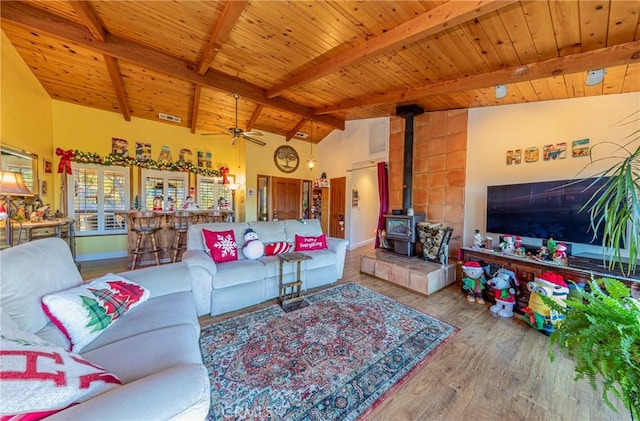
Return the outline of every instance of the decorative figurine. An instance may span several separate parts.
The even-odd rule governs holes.
[[[499,246],[502,252],[506,254],[513,254],[515,251],[515,247],[512,236],[504,236],[504,240],[501,242]]]
[[[480,234],[480,230],[476,229],[474,233],[474,237],[473,246],[471,247],[479,249],[480,248],[484,248],[484,239],[482,235]]]
[[[184,210],[197,210],[199,209],[199,205],[195,202],[194,198],[190,195],[186,197],[183,207]]]
[[[154,211],[159,210],[163,210],[163,197],[162,195],[158,195],[154,197],[153,204],[153,209]]]
[[[547,242],[547,247],[549,254],[549,256],[553,256],[554,252],[555,254],[556,246],[556,242],[553,238],[549,238]]]
[[[546,246],[542,245],[538,250],[536,255],[536,259],[542,261],[548,260],[549,258],[549,252]]]
[[[568,258],[566,253],[567,247],[566,245],[562,243],[558,243],[556,246],[555,252],[553,253],[552,260],[557,263],[563,265],[568,265]]]
[[[569,289],[564,281],[562,276],[551,272],[547,272],[536,276],[534,281],[527,283],[527,290],[531,293],[527,307],[523,309],[525,322],[535,329],[539,330],[546,334],[552,333],[562,319],[562,314],[550,309],[542,300],[539,296],[547,296],[562,306],[566,306],[566,299],[569,293]]]
[[[383,230],[378,230],[378,235],[380,243],[380,247],[384,249],[386,249],[390,248],[390,246],[387,239],[386,238],[387,235],[386,230],[382,229]]]
[[[468,261],[463,264],[462,269],[465,275],[462,279],[463,284],[462,288],[466,293],[466,298],[468,302],[482,304],[486,304],[482,296],[482,290],[484,289],[487,282],[484,274],[484,270],[477,261]]]
[[[491,312],[502,317],[508,318],[513,316],[513,309],[515,302],[515,296],[517,292],[516,287],[520,284],[516,277],[514,272],[503,268],[500,268],[493,277],[487,282],[495,291],[495,296],[496,304],[490,307]]]
[[[175,203],[173,197],[169,196],[167,200],[166,209],[166,210],[171,211],[175,211]]]
[[[248,259],[258,259],[264,255],[264,244],[258,239],[258,235],[252,228],[246,229],[243,237],[245,242],[242,248],[243,255]]]

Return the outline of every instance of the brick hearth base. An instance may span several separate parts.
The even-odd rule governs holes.
[[[435,292],[456,281],[456,269],[455,264],[451,263],[444,266],[440,264],[425,261],[417,257],[409,257],[383,250],[377,249],[362,255],[361,260],[360,271],[426,296]]]

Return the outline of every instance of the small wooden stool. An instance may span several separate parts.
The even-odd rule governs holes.
[[[174,236],[173,244],[171,248],[172,252],[172,262],[175,263],[178,259],[179,252],[186,250],[186,244],[183,244],[182,239],[182,235],[187,233],[190,224],[194,223],[196,216],[193,212],[184,210],[180,211],[177,211],[172,214],[168,215],[170,228],[175,231]]]
[[[132,270],[136,268],[139,256],[145,254],[153,253],[155,257],[156,265],[160,265],[159,250],[157,246],[156,233],[160,228],[162,216],[158,215],[151,211],[140,211],[129,214],[129,221],[130,231],[137,233],[136,241],[136,245],[134,249],[129,252],[133,255]],[[151,238],[151,248],[144,248],[145,242],[147,238]]]

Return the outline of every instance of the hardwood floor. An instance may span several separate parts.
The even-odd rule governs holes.
[[[502,319],[488,312],[488,306],[468,303],[460,291],[460,286],[456,283],[426,298],[359,272],[360,256],[370,248],[362,248],[347,252],[344,276],[340,283],[355,282],[458,327],[460,331],[423,366],[369,416],[369,420],[607,420],[627,420],[631,418],[619,400],[611,398],[617,405],[619,415],[607,407],[601,398],[601,390],[593,391],[587,380],[573,381],[573,362],[564,355],[558,355],[552,364],[547,356],[548,338],[530,328],[516,316],[511,319]],[[109,272],[126,271],[126,258],[92,262],[83,262],[81,268],[83,278],[88,279]],[[216,317],[201,317],[199,322],[203,325],[274,304],[275,299],[257,306]]]

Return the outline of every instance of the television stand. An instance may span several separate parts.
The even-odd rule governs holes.
[[[516,297],[516,304],[513,310],[521,314],[523,308],[527,307],[530,294],[526,286],[538,275],[545,272],[552,272],[561,275],[566,280],[573,281],[577,283],[590,281],[593,273],[594,278],[603,277],[608,277],[617,279],[623,282],[629,287],[633,284],[640,284],[640,278],[631,278],[618,274],[607,273],[597,270],[587,270],[577,267],[560,265],[554,262],[540,261],[527,257],[507,254],[485,249],[476,249],[469,247],[462,247],[460,251],[461,263],[468,261],[481,261],[496,268],[501,267],[513,271],[520,282],[519,293]],[[483,297],[490,302],[495,302],[491,288],[486,288],[483,293]],[[460,269],[458,281],[461,281],[462,273]]]

